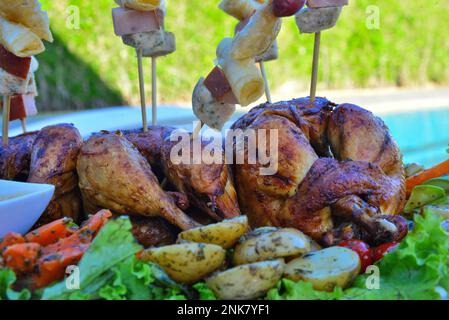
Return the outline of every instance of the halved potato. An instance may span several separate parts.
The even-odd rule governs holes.
[[[217,273],[206,279],[206,283],[211,290],[213,290],[216,296],[221,299],[232,300],[238,300],[255,299],[264,296],[266,292],[275,286],[281,278],[285,267],[285,262],[281,259],[270,261],[264,261],[245,265],[241,265],[225,271]]]
[[[345,288],[349,285],[359,273],[360,269],[360,260],[358,254],[351,250],[343,247],[331,247],[318,251],[312,252],[302,257],[293,260],[287,264],[284,276],[294,281],[303,280],[312,283],[315,290],[327,291],[331,291],[337,286]]]
[[[240,240],[240,242],[242,242],[248,239],[259,236],[263,234],[271,233],[276,231],[281,229],[277,227],[266,226],[264,227],[260,227],[253,230],[243,236]]]
[[[317,242],[311,239],[310,246],[310,252],[321,250],[322,248]]]
[[[238,217],[202,227],[191,229],[180,233],[178,237],[179,240],[185,240],[194,242],[214,244],[219,245],[226,249],[235,245],[242,235],[246,233],[249,227],[247,216],[240,216]]]
[[[236,265],[246,264],[261,261],[301,255],[310,251],[310,238],[308,237],[298,230],[290,228],[286,228],[259,234],[256,236],[252,236],[241,242],[235,247],[233,258],[233,263]]]
[[[200,280],[219,268],[224,264],[226,252],[222,247],[213,244],[191,243],[179,244],[147,249],[143,252],[142,257],[143,261],[153,262],[157,264],[174,280],[182,283],[191,284]]]

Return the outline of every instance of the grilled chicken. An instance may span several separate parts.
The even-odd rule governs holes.
[[[7,146],[0,144],[0,179],[6,180],[23,181],[27,180],[29,173],[30,164],[32,147],[38,133],[36,132],[32,132],[9,138],[9,145]]]
[[[171,155],[172,151],[179,142],[166,138],[162,147],[162,162],[166,176],[170,182],[181,192],[187,195],[191,204],[209,215],[209,216],[218,221],[240,215],[236,192],[230,175],[228,166],[224,162],[224,153],[221,146],[216,145],[217,149],[211,152],[221,152],[217,157],[219,163],[207,163],[201,158],[201,163],[195,164],[192,157],[188,157],[188,163],[173,163]],[[193,144],[196,143],[201,147],[201,153],[210,145],[204,141],[194,141],[190,134],[189,146],[186,150],[193,150]],[[184,150],[180,150],[179,156],[182,157]]]
[[[103,132],[92,136],[84,143],[79,156],[77,167],[80,180],[79,185],[84,199],[90,204],[110,209],[119,214],[129,214],[150,217],[162,217],[183,230],[199,226],[199,225],[177,207],[173,199],[163,191],[149,164],[137,149],[125,138],[119,134]]]
[[[161,182],[164,177],[162,162],[161,157],[161,149],[165,136],[171,132],[176,129],[174,127],[164,126],[150,126],[147,132],[143,132],[143,131],[139,129],[135,130],[129,130],[123,131],[123,135],[134,145],[150,164],[153,171]]]
[[[41,225],[63,217],[70,217],[77,221],[81,212],[81,205],[78,187],[78,179],[76,171],[76,162],[80,148],[82,144],[82,139],[79,132],[73,125],[67,124],[60,124],[46,127],[39,131],[32,147],[30,165],[30,173],[27,181],[33,183],[40,183],[51,184],[55,186],[55,193],[48,207],[36,225]]]
[[[328,132],[328,137],[331,149],[336,159],[341,160],[348,160],[346,159],[367,161],[380,167],[384,174],[391,178],[388,182],[392,183],[386,192],[391,192],[386,200],[379,204],[381,212],[391,214],[393,214],[401,211],[405,203],[406,198],[405,187],[405,173],[402,160],[402,156],[396,143],[393,139],[388,129],[381,119],[372,115],[372,113],[357,106],[349,104],[342,104],[335,109],[330,118]]]
[[[272,104],[265,104],[252,110],[233,125],[233,129],[276,129],[278,134],[278,170],[276,174],[264,176],[260,173],[261,163],[252,164],[234,165],[236,185],[242,211],[249,216],[250,222],[253,226],[273,225],[294,227],[301,230],[323,244],[332,245],[341,240],[341,235],[349,236],[347,225],[353,228],[352,236],[375,243],[390,239],[398,240],[403,234],[403,222],[398,219],[390,221],[378,214],[395,214],[401,211],[405,200],[403,167],[400,152],[383,122],[364,109],[351,105],[336,105],[322,98],[317,98],[313,103],[307,98]],[[248,154],[248,146],[240,147],[234,142],[235,152]],[[382,236],[376,237],[374,233]]]
[[[176,164],[171,161],[171,150],[179,142],[175,141],[170,141],[170,135],[175,129],[171,127],[153,126],[145,133],[138,131],[125,131],[124,134],[127,139],[132,142],[145,157],[152,166],[158,168],[159,176],[165,176],[168,181],[177,191],[186,195],[190,204],[206,213],[215,220],[221,220],[225,218],[230,218],[240,215],[240,211],[234,186],[229,170],[228,166],[224,164],[224,155],[222,151],[220,157],[222,164],[207,164],[203,162],[198,164]],[[201,144],[201,152],[209,145],[204,140]]]

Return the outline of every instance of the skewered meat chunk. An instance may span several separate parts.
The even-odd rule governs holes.
[[[342,11],[342,7],[323,7],[321,8],[304,8],[297,13],[295,17],[297,25],[301,33],[314,33],[329,29],[335,26]]]
[[[149,217],[162,217],[182,229],[190,229],[199,225],[177,207],[173,199],[162,190],[156,177],[152,171],[150,165],[134,146],[122,135],[104,132],[92,136],[83,144],[78,160],[77,167],[80,180],[79,184],[84,199],[92,204],[108,208],[119,214],[131,214]]]
[[[36,132],[31,132],[10,138],[8,146],[0,145],[0,179],[20,181],[26,181],[28,177],[31,158],[32,147],[38,133]]]
[[[143,57],[158,57],[167,55],[176,51],[176,43],[174,34],[170,32],[166,32],[162,30],[155,30],[155,31],[136,33],[128,35],[124,35],[122,38],[124,44],[133,47],[137,49],[142,49],[142,53]]]
[[[274,104],[266,104],[253,109],[234,124],[233,129],[276,129],[278,133],[278,170],[276,174],[267,176],[261,175],[259,170],[262,166],[259,162],[252,164],[234,165],[236,185],[242,212],[248,215],[250,222],[253,226],[271,225],[297,228],[326,245],[332,245],[346,237],[357,237],[373,244],[390,240],[399,241],[404,235],[404,222],[398,217],[382,216],[400,213],[405,201],[404,174],[401,155],[397,146],[383,122],[371,113],[359,107],[351,105],[341,105],[337,107],[326,99],[318,98],[312,103],[308,97]],[[235,142],[234,147],[236,153],[248,152],[246,144],[241,150]]]
[[[42,225],[62,217],[70,217],[77,221],[81,206],[78,188],[78,178],[76,172],[76,162],[82,143],[82,139],[79,132],[73,125],[67,124],[58,124],[60,125],[49,126],[40,130],[34,142],[31,154],[31,162],[28,182],[51,184],[55,186],[55,193],[48,208],[38,221],[38,225]]]
[[[113,22],[114,26],[114,31],[117,36],[121,36],[144,32],[148,32],[156,30],[164,26],[164,14],[162,10],[144,11],[132,10],[120,7],[112,9]]]
[[[225,124],[236,110],[235,102],[230,103],[224,101],[220,102],[214,97],[212,93],[206,86],[202,77],[195,87],[192,97],[192,108],[195,115],[204,123],[210,127],[217,130],[221,130]],[[226,96],[232,96],[232,99],[235,99],[231,89]]]

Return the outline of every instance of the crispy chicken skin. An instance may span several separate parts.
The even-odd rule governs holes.
[[[405,173],[402,160],[402,156],[396,143],[393,139],[388,129],[381,119],[373,116],[372,113],[357,106],[349,104],[342,104],[336,108],[331,117],[329,122],[328,137],[331,149],[336,159],[343,160],[349,159],[354,160],[363,160],[378,165],[387,176],[391,177],[391,183],[393,184],[388,191],[391,193],[389,199],[380,204],[380,208],[382,212],[392,214],[399,212],[403,209],[406,200],[405,181]]]
[[[171,157],[172,148],[179,142],[170,140],[167,136],[161,149],[164,172],[169,181],[180,192],[186,194],[191,204],[206,213],[214,219],[219,221],[227,218],[231,218],[240,215],[240,209],[238,205],[237,197],[232,178],[229,171],[229,167],[224,163],[224,152],[222,149],[220,157],[223,161],[219,164],[214,163],[210,164],[202,163],[198,164],[192,163],[184,163],[176,164],[172,162]],[[208,144],[203,140],[196,143],[201,144],[202,150],[206,148]],[[193,138],[191,137],[190,143],[193,144]]]
[[[49,206],[36,224],[41,225],[63,217],[70,217],[77,221],[80,213],[81,206],[78,185],[78,179],[76,171],[76,163],[79,151],[82,144],[82,139],[79,132],[73,125],[67,124],[60,124],[46,127],[39,131],[32,147],[30,170],[28,182],[51,184],[55,186],[55,193]]]
[[[274,104],[266,104],[252,109],[249,113],[238,120],[231,128],[236,129],[254,129],[278,130],[278,172],[273,175],[259,175],[261,163],[249,164],[247,160],[248,152],[248,144],[240,144],[240,146],[234,142],[235,154],[240,154],[244,151],[245,159],[244,164],[236,164],[234,168],[237,191],[242,212],[248,215],[252,227],[267,225],[279,225],[278,216],[287,199],[295,195],[298,186],[307,174],[312,165],[318,158],[317,152],[312,147],[309,138],[314,142],[321,154],[327,154],[326,147],[326,136],[325,132],[327,121],[327,116],[334,105],[325,99],[317,99],[315,104],[311,105],[307,99],[298,99],[291,102],[282,102]],[[267,138],[267,150],[269,150],[269,139]]]
[[[102,132],[91,137],[84,143],[78,159],[77,168],[80,179],[79,184],[84,199],[90,203],[98,206],[108,208],[119,214],[131,214],[152,217],[160,216],[184,230],[199,226],[193,220],[177,207],[173,199],[162,190],[155,175],[152,171],[150,165],[134,146],[120,134]]]
[[[29,174],[32,146],[39,132],[31,132],[14,137],[9,138],[9,143],[7,147],[0,143],[0,179],[6,180],[25,181],[27,180]]]
[[[298,228],[316,240],[326,245],[332,245],[341,240],[342,226],[350,225],[352,232],[343,232],[346,237],[350,234],[354,237],[375,243],[393,239],[398,240],[403,234],[403,222],[398,219],[390,221],[380,216],[372,218],[380,213],[393,214],[400,212],[404,204],[404,175],[401,155],[387,128],[381,120],[362,108],[351,105],[336,105],[322,98],[318,98],[312,104],[308,97],[274,104],[265,104],[252,110],[233,125],[233,129],[278,129],[278,172],[270,176],[264,176],[259,173],[260,163],[252,164],[234,165],[236,184],[242,212],[248,215],[250,222],[253,226],[269,225]],[[247,156],[247,148],[241,149],[234,143],[235,152],[244,152]],[[357,211],[354,215],[347,214]]]
[[[331,231],[333,227],[329,206],[348,196],[356,196],[366,201],[370,208],[378,208],[392,197],[393,180],[385,175],[379,166],[368,162],[358,161],[339,161],[329,158],[321,158],[315,162],[299,187],[297,192],[292,198],[288,199],[279,216],[279,224],[298,228],[316,239],[320,239],[326,233]],[[378,213],[377,209],[368,213],[373,214]]]
[[[150,164],[154,173],[155,173],[157,177],[161,179],[164,175],[163,170],[161,156],[161,149],[164,139],[164,137],[175,129],[174,127],[164,126],[150,126],[147,132],[143,132],[141,129],[133,130],[128,130],[122,131],[123,135],[134,145]]]
[[[224,164],[175,164],[171,161],[170,156],[172,148],[178,142],[170,141],[170,134],[176,129],[172,127],[162,126],[151,126],[145,133],[140,130],[124,131],[124,135],[129,141],[133,143],[149,162],[151,166],[157,168],[158,178],[166,177],[168,181],[177,191],[186,195],[190,204],[201,210],[210,216],[215,220],[221,220],[224,218],[230,218],[240,215],[240,211],[237,199],[237,197],[229,167]],[[203,149],[207,147],[207,143],[203,141],[201,145]],[[224,153],[221,158],[224,159]]]

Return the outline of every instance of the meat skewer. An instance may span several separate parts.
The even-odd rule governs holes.
[[[314,43],[311,82],[310,89],[310,99],[313,103],[316,98],[316,94],[318,78],[319,60],[321,37],[321,32],[334,27],[341,13],[342,7],[348,4],[348,0],[307,0],[307,4],[308,8],[304,8],[296,14],[296,22],[301,33],[314,33]]]
[[[230,0],[224,0],[220,3],[219,8],[223,11],[239,20],[239,23],[236,27],[235,33],[237,33],[243,29],[249,21],[251,17],[257,10],[261,8],[263,1],[247,0],[240,0],[236,1]],[[270,49],[264,54],[256,59],[259,65],[264,81],[265,94],[268,102],[272,102],[270,89],[265,66],[265,62],[276,60],[278,56],[277,44],[275,42]]]
[[[0,2],[0,95],[3,96],[2,102],[3,108],[3,120],[2,141],[4,146],[8,146],[9,122],[17,119],[21,120],[24,133],[26,130],[25,118],[37,112],[33,98],[37,93],[34,78],[34,73],[37,68],[37,63],[33,56],[43,52],[45,48],[42,40],[52,42],[53,38],[49,28],[49,23],[47,13],[41,10],[41,5],[38,0],[26,1],[12,0]]]
[[[238,0],[234,1],[228,0],[223,0],[219,7],[228,14],[237,18],[241,21],[237,26],[234,38],[226,38],[221,41],[217,49],[217,65],[205,79],[201,78],[198,82],[193,93],[192,104],[194,113],[202,122],[215,129],[220,130],[235,111],[235,105],[247,106],[256,101],[265,93],[269,103],[271,99],[265,68],[260,62],[277,59],[277,50],[276,39],[280,31],[283,17],[293,16],[304,6],[305,0],[288,1],[284,0]]]
[[[8,146],[9,128],[10,106],[10,96],[4,96],[3,99],[3,129],[2,133],[3,139],[2,138],[3,145]]]
[[[142,116],[143,131],[147,132],[148,128],[146,108],[143,65],[142,61],[143,57],[151,57],[152,69],[151,67],[152,87],[152,124],[155,125],[157,121],[157,57],[163,56],[175,52],[175,39],[173,34],[164,30],[165,2],[162,0],[156,0],[150,3],[140,0],[116,0],[116,3],[120,5],[120,8],[114,8],[112,12],[115,34],[122,37],[123,43],[136,49],[138,66],[140,95]]]

